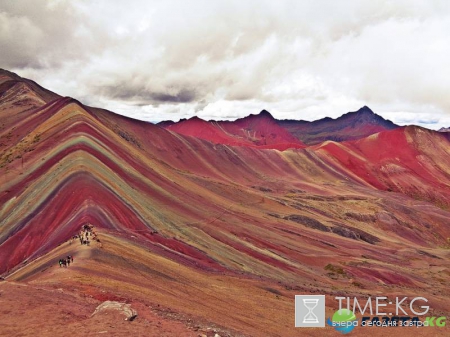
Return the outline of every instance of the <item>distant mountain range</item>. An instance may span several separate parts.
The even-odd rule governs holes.
[[[251,115],[241,119],[232,122],[228,121],[205,121],[197,117],[195,117],[175,123],[171,123],[164,122],[159,124],[167,129],[187,136],[191,136],[210,141],[217,144],[223,144],[239,146],[246,146],[262,148],[272,148],[282,150],[289,148],[305,148],[304,144],[285,129],[279,125],[269,112],[263,110],[257,115]]]
[[[312,122],[292,120],[276,120],[268,111],[264,110],[257,115],[252,115],[233,121],[205,121],[196,117],[186,120],[181,120],[177,123],[165,121],[158,124],[167,129],[178,133],[203,139],[222,144],[282,149],[291,148],[299,148],[320,143],[329,140],[339,142],[363,138],[378,132],[395,129],[399,126],[374,113],[365,106],[357,111],[347,113],[336,119],[326,118]]]
[[[400,127],[389,120],[387,120],[376,114],[368,107],[365,106],[357,111],[347,113],[338,118],[334,119],[328,117],[313,122],[289,120],[283,120],[278,122],[279,125],[285,128],[291,133],[306,144],[310,145],[319,143],[328,140],[340,142],[349,140],[353,140],[363,138],[375,133],[388,130],[392,130]]]

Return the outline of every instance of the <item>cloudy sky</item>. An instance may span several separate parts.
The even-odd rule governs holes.
[[[196,115],[205,119],[235,119],[267,108],[276,118],[313,120],[327,116],[336,117],[366,105],[379,114],[401,125],[415,124],[434,129],[450,125],[450,2],[426,0],[358,1],[314,0],[280,1],[248,0],[195,0],[185,1],[130,0],[124,1],[101,0],[41,1],[2,0],[0,4],[0,66],[29,78],[62,95],[71,96],[87,104],[102,107],[139,119],[155,122],[168,119],[175,120]]]

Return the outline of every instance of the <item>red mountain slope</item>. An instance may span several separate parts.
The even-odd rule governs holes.
[[[438,132],[415,126],[408,126],[389,131],[381,132],[360,140],[339,143],[326,142],[316,147],[318,153],[324,154],[326,158],[333,158],[341,164],[345,169],[378,189],[402,192],[412,197],[450,204],[449,191],[450,173],[448,169],[450,165],[450,142],[445,136]]]

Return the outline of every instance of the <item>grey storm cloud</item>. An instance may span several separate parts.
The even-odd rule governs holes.
[[[99,88],[101,92],[111,98],[128,101],[132,104],[139,105],[170,103],[188,103],[196,101],[196,94],[195,90],[187,89],[176,89],[172,88],[164,92],[157,92],[139,87],[130,87],[125,84],[119,85],[121,84],[112,86]]]
[[[182,118],[197,115],[207,119],[236,118],[266,109],[278,118],[314,119],[329,116],[334,117],[365,105],[395,122],[407,120],[420,124],[428,120],[437,121],[436,128],[450,125],[450,96],[446,94],[450,83],[450,42],[448,36],[450,29],[450,4],[446,1],[405,0],[391,1],[316,1],[266,1],[262,0],[238,1],[231,0],[215,1],[198,0],[188,1],[130,0],[125,3],[117,1],[57,0],[2,1],[0,5],[0,66],[31,78],[54,91],[136,118],[153,121]]]
[[[36,69],[54,69],[73,59],[86,60],[89,54],[99,49],[87,50],[83,48],[86,44],[92,46],[92,35],[94,32],[101,41],[105,41],[106,35],[101,30],[97,30],[94,25],[90,25],[88,20],[71,6],[69,2],[36,0],[32,1],[16,0],[5,0],[0,5],[0,44],[2,51],[0,55],[0,63],[5,67],[19,69],[31,68]]]

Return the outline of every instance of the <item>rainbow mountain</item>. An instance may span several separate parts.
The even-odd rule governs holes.
[[[308,145],[265,113],[240,122],[216,123],[194,120],[187,134],[174,124],[157,125],[127,118],[106,110],[87,106],[70,97],[63,97],[9,71],[0,70],[0,272],[5,280],[1,284],[8,305],[13,307],[27,304],[37,318],[25,324],[31,332],[44,319],[53,322],[67,311],[71,313],[65,332],[75,330],[81,324],[92,333],[100,326],[108,326],[110,317],[89,316],[97,305],[107,300],[120,300],[136,307],[141,315],[131,324],[117,326],[118,333],[145,332],[157,321],[163,322],[160,330],[169,335],[197,336],[199,332],[251,336],[298,336],[298,329],[294,328],[293,298],[295,294],[322,294],[366,297],[378,292],[388,296],[419,294],[427,298],[436,314],[449,313],[450,199],[450,143],[446,134],[414,126],[394,127],[338,142],[329,140]],[[87,247],[70,240],[87,223],[94,225],[100,239]],[[224,135],[219,142],[196,136],[195,123],[211,132],[220,127]],[[58,257],[69,254],[75,256],[74,265],[64,270],[57,266]],[[25,319],[19,312],[4,331],[15,334]],[[48,292],[44,303],[57,313],[51,317],[37,300],[39,291]],[[70,303],[54,294],[59,289],[71,299]],[[327,313],[336,310],[333,303],[327,302]],[[250,134],[243,131],[261,126],[265,127]],[[322,336],[321,331],[310,330],[312,336]]]

